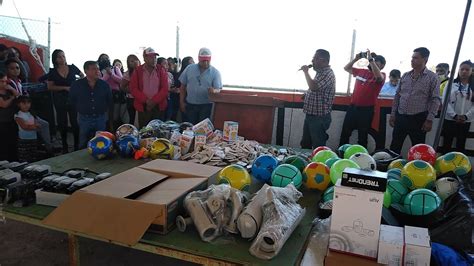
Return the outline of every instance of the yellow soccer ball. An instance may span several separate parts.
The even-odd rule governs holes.
[[[247,170],[243,167],[239,165],[234,164],[224,167],[219,173],[216,181],[220,184],[228,184],[232,187],[238,189],[242,191],[249,191],[251,183],[251,179],[250,175]]]

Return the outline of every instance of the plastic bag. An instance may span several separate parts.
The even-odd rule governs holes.
[[[402,157],[401,155],[389,149],[384,149],[380,150],[377,150],[373,153],[371,154],[372,156],[377,153],[380,152],[385,152],[387,153],[392,157],[388,159],[383,159],[377,160],[379,159],[373,158],[376,160],[377,170],[379,171],[386,172],[390,163],[395,160],[397,159],[401,159]]]

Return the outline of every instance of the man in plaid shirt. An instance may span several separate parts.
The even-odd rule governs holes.
[[[393,128],[392,139],[390,149],[400,154],[406,136],[409,136],[413,145],[425,142],[426,133],[432,129],[432,124],[441,102],[439,91],[440,83],[437,75],[425,67],[428,60],[430,53],[426,47],[421,47],[414,50],[411,61],[412,70],[403,74],[393,101],[392,111],[389,122]]]
[[[329,64],[330,58],[329,52],[323,49],[318,49],[315,54],[312,60],[313,68],[317,72],[313,80],[308,73],[310,66],[303,66],[301,69],[304,73],[309,88],[304,97],[304,101],[303,112],[306,114],[304,123],[303,136],[300,144],[302,148],[311,149],[320,146],[324,146],[329,136],[326,132],[329,128],[331,121],[331,114],[332,106],[335,95],[335,75]]]

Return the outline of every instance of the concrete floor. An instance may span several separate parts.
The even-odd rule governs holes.
[[[68,265],[68,244],[67,235],[63,233],[46,229],[36,226],[9,220],[4,224],[0,222],[0,266],[27,266],[31,265],[38,266],[43,266]],[[187,262],[127,248],[111,244],[93,240],[80,238],[80,259],[81,265],[144,265],[196,265]]]

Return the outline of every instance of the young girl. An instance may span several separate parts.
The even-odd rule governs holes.
[[[458,77],[454,80],[449,98],[447,100],[447,110],[443,127],[443,134],[444,138],[443,143],[443,148],[446,153],[452,150],[452,143],[454,138],[456,138],[456,151],[463,152],[464,154],[466,139],[470,128],[471,122],[474,118],[474,79],[472,76],[472,64],[470,60],[461,63]]]
[[[37,132],[40,128],[40,125],[33,115],[30,113],[31,103],[31,99],[27,96],[19,96],[17,99],[17,103],[19,110],[15,115],[15,120],[18,125],[18,154],[19,160],[31,163],[37,160]]]

